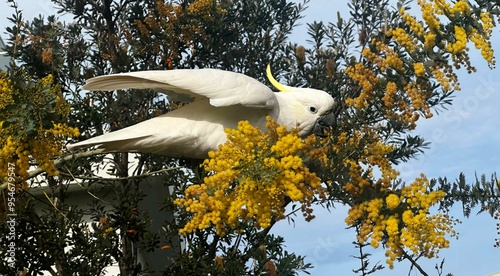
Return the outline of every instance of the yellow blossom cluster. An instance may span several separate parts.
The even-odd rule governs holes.
[[[418,0],[417,2],[418,4],[421,8],[422,13],[422,17],[426,25],[428,26],[430,33],[435,33],[440,30],[441,24],[441,23],[437,15],[441,13],[439,9],[435,10],[431,4],[424,0]],[[400,9],[400,14],[405,14],[405,12],[403,8],[401,11]],[[413,16],[409,15],[405,17],[408,18]]]
[[[12,81],[6,73],[1,73],[0,78],[0,88],[2,92],[0,100],[0,111],[3,122],[0,126],[0,180],[7,181],[7,168],[13,166],[17,177],[16,182],[23,183],[29,176],[28,171],[31,166],[37,165],[50,175],[57,175],[58,171],[54,167],[53,158],[59,155],[66,137],[74,137],[79,135],[79,130],[61,123],[52,121],[47,128],[44,120],[48,119],[65,118],[70,112],[69,105],[59,98],[60,87],[53,84],[53,77],[50,75],[40,80],[33,86],[28,85],[20,87],[13,86]],[[21,113],[31,105],[32,110],[39,110],[43,104],[47,113],[38,112],[27,114]],[[49,118],[41,118],[45,115],[50,116],[57,115],[57,117]],[[53,105],[47,105],[47,101],[54,101]],[[19,102],[11,100],[16,98]]]
[[[470,6],[467,1],[460,0],[451,4],[444,0],[419,0],[418,3],[421,8],[423,21],[418,20],[401,8],[399,14],[403,23],[386,31],[386,36],[391,39],[383,42],[373,38],[368,47],[362,50],[362,58],[359,62],[347,67],[345,71],[351,79],[359,85],[361,92],[354,97],[346,100],[348,104],[358,109],[365,108],[372,105],[381,98],[385,108],[384,112],[388,119],[399,121],[414,127],[416,119],[422,114],[427,118],[432,116],[428,99],[436,95],[436,83],[445,93],[460,89],[454,68],[459,68],[463,65],[470,73],[476,69],[471,65],[467,46],[469,42],[473,42],[476,48],[480,50],[483,57],[491,67],[495,63],[490,41],[493,24],[492,16],[488,11],[478,10]],[[445,55],[449,55],[454,63],[449,63],[444,59]],[[435,58],[437,52],[443,59]],[[462,20],[462,17],[467,17],[472,20]],[[446,27],[441,19],[448,22]],[[452,32],[445,31],[451,28]],[[394,77],[395,74],[403,77]]]
[[[193,15],[194,15],[203,19],[204,21],[209,22],[213,21],[214,17],[215,16],[225,14],[227,13],[227,11],[221,7],[220,3],[216,1],[212,0],[196,0],[188,6],[188,12]]]
[[[494,25],[493,20],[489,12],[485,12],[480,14],[481,21],[483,26],[483,29],[481,33],[475,28],[470,29],[469,38],[474,44],[476,48],[480,50],[483,57],[489,64],[494,64],[494,51],[493,51],[490,39]]]
[[[4,109],[9,105],[14,103],[14,101],[12,97],[12,91],[13,89],[11,81],[5,74],[6,73],[1,73],[0,78],[0,110]],[[1,128],[1,123],[0,126]]]
[[[374,110],[381,111],[383,118],[405,124],[408,129],[414,128],[419,116],[431,117],[432,99],[460,89],[456,70],[463,66],[470,72],[475,70],[469,59],[468,46],[473,44],[491,67],[495,62],[490,40],[493,23],[492,15],[484,9],[475,7],[469,1],[417,0],[422,12],[421,20],[401,9],[399,13],[401,20],[391,28],[383,29],[385,36],[378,36],[367,43],[358,62],[351,62],[344,71],[358,86],[358,93],[345,101],[349,106],[369,112]],[[389,161],[394,149],[383,142],[385,137],[381,137],[369,126],[363,125],[361,130],[342,133],[333,138],[333,153],[330,157],[336,160],[337,165],[331,164],[339,175],[331,178],[342,184],[341,188],[326,186],[341,194],[341,199],[351,207],[345,222],[357,230],[359,243],[368,243],[375,247],[383,245],[386,250],[387,262],[392,269],[395,260],[407,253],[414,256],[435,257],[441,249],[450,246],[447,238],[458,235],[452,228],[455,221],[444,213],[431,214],[429,209],[445,197],[444,191],[430,189],[428,180],[422,175],[411,184],[401,187],[397,186],[398,171],[394,169]]]
[[[440,249],[448,247],[447,235],[456,236],[456,232],[452,228],[454,221],[446,215],[442,214],[430,215],[430,208],[444,198],[445,193],[439,190],[435,191],[429,189],[429,181],[422,175],[409,185],[399,188],[395,186],[399,173],[391,164],[388,157],[394,150],[393,146],[382,143],[380,138],[375,131],[370,129],[362,131],[355,131],[351,133],[344,132],[332,138],[332,155],[339,159],[336,162],[342,162],[339,168],[331,168],[343,177],[339,178],[339,183],[346,183],[341,187],[345,195],[344,201],[351,207],[345,220],[346,224],[357,229],[357,241],[363,244],[368,243],[377,249],[382,243],[386,250],[387,262],[392,269],[395,259],[403,256],[403,250],[417,256],[434,257]],[[336,190],[339,195],[342,191]]]
[[[394,29],[389,29],[387,33],[387,35],[392,37],[396,42],[408,50],[408,52],[413,53],[416,49],[415,45],[419,44],[418,43],[416,37],[413,37],[409,34],[402,28],[396,28]],[[413,23],[411,26],[414,28]]]
[[[427,118],[432,117],[432,114],[429,107],[426,102],[426,93],[428,90],[423,88],[419,83],[413,82],[409,82],[411,83],[406,84],[404,88],[402,89],[404,89],[411,100],[412,104],[412,108],[415,110],[421,110]],[[412,116],[415,116],[419,114],[413,111]],[[416,120],[409,119],[408,121],[414,122]],[[407,115],[409,114],[404,114]]]
[[[446,66],[442,67],[441,67],[437,65],[435,67],[431,68],[430,69],[436,81],[437,81],[444,91],[458,90],[460,89],[457,75],[453,73],[451,68]]]
[[[445,193],[441,191],[428,191],[428,181],[424,176],[420,176],[414,182],[398,191],[384,190],[379,191],[386,195],[360,202],[352,206],[348,213],[346,223],[350,226],[359,226],[357,240],[361,243],[369,242],[376,249],[382,242],[386,248],[387,263],[391,269],[395,260],[403,255],[403,250],[409,249],[416,256],[421,254],[426,257],[435,257],[439,250],[449,246],[449,242],[445,235],[457,236],[456,232],[452,228],[454,221],[446,215],[441,214],[429,215],[429,209],[444,197]]]
[[[407,13],[404,13],[404,9],[402,9],[398,12],[400,12],[400,16],[402,17],[403,22],[405,22],[405,24],[409,26],[410,30],[418,37],[422,37],[424,34],[424,27],[413,17]]]
[[[346,103],[358,109],[361,109],[368,106],[375,96],[374,91],[375,87],[379,81],[376,75],[373,71],[366,67],[362,63],[358,63],[353,66],[346,68],[345,71],[352,79],[358,83],[362,90],[362,91],[356,99],[350,98],[346,100]]]
[[[422,77],[425,73],[425,68],[423,64],[421,63],[415,63],[414,66],[414,70],[415,74],[419,77]]]
[[[454,27],[455,35],[455,42],[453,43],[448,43],[446,49],[446,50],[454,55],[457,55],[461,53],[466,50],[467,38],[467,34],[464,28],[460,26],[456,26]]]
[[[404,66],[403,62],[397,53],[387,45],[375,39],[373,39],[370,44],[370,48],[363,49],[362,54],[366,59],[375,65],[382,72],[386,72],[389,68],[397,71],[403,70]]]
[[[357,82],[361,89],[361,91],[357,97],[347,99],[346,103],[358,109],[360,109],[370,106],[375,101],[382,99],[383,106],[385,107],[385,113],[387,118],[400,121],[413,127],[421,111],[427,119],[433,115],[427,102],[427,98],[432,94],[431,85],[422,85],[425,75],[434,71],[430,70],[427,72],[423,62],[414,62],[412,68],[404,64],[403,57],[386,44],[380,41],[373,39],[369,47],[365,48],[362,52],[363,57],[373,66],[366,66],[361,61],[352,66],[347,67],[345,71],[351,79]],[[412,70],[415,76],[407,75],[405,79],[401,78],[397,81],[388,80],[388,76],[393,76],[395,71],[399,74],[406,74]],[[379,88],[385,84],[385,91]]]
[[[324,198],[325,193],[319,178],[304,165],[303,157],[311,157],[308,153],[316,139],[313,135],[303,141],[298,135],[296,130],[288,131],[268,117],[266,127],[269,133],[265,133],[247,121],[241,121],[236,129],[226,129],[228,142],[220,146],[219,150],[210,152],[209,157],[203,163],[205,170],[211,174],[205,178],[203,183],[189,186],[185,191],[185,196],[174,200],[177,205],[193,215],[190,220],[180,232],[184,234],[214,226],[218,235],[222,235],[238,229],[244,224],[250,223],[259,228],[268,228],[272,222],[285,218],[285,206],[288,201],[299,202],[306,220],[313,219],[311,204],[316,197]]]
[[[468,62],[469,58],[467,52],[467,42],[472,41],[477,49],[479,49],[484,59],[491,65],[495,63],[490,39],[493,26],[493,20],[489,11],[477,10],[469,5],[467,1],[463,0],[456,1],[453,5],[444,0],[418,0],[418,3],[421,8],[423,18],[427,28],[424,41],[425,44],[430,43],[434,47],[436,35],[444,39],[444,50],[451,54],[451,56],[457,67],[461,64],[465,64],[470,72],[475,69]],[[443,32],[442,24],[439,17],[446,17],[451,23],[454,28],[454,32],[452,36]],[[406,22],[413,30],[414,20],[409,19]],[[411,18],[402,10],[403,18]],[[464,16],[470,18],[470,20],[464,20]],[[475,24],[467,23],[469,22],[476,22]]]
[[[398,87],[396,83],[391,81],[389,81],[386,85],[385,93],[383,97],[382,96],[382,100],[385,106],[390,110],[394,108],[398,91]]]
[[[452,8],[449,4],[445,6],[448,7],[451,14],[452,12],[453,16],[462,16],[470,14],[471,11],[469,6],[466,1],[462,0],[456,2]]]
[[[350,98],[346,100],[348,104],[358,109],[365,108],[372,105],[374,101],[382,100],[387,118],[415,126],[415,122],[421,112],[427,118],[432,116],[428,102],[428,98],[435,94],[435,83],[439,84],[443,92],[460,89],[456,74],[453,70],[453,66],[458,69],[463,64],[469,72],[476,70],[469,61],[467,43],[471,41],[490,65],[494,64],[493,53],[490,40],[493,23],[490,13],[486,11],[472,12],[472,7],[465,1],[456,1],[453,5],[443,0],[419,0],[423,21],[419,21],[402,8],[398,11],[404,24],[399,27],[387,29],[386,35],[392,39],[388,42],[384,42],[373,39],[367,48],[362,50],[363,60],[346,68],[345,72],[359,85],[361,92],[354,98]],[[450,54],[453,64],[426,57],[429,53],[435,55],[436,47],[443,53]],[[450,33],[444,33],[444,26],[440,18],[447,17],[454,31]],[[465,16],[471,17],[477,24],[472,26],[459,18]],[[394,73],[405,77],[395,78]]]
[[[360,155],[356,156],[347,155],[342,161],[343,165],[348,171],[349,180],[342,187],[344,191],[354,198],[362,196],[368,190],[379,189],[384,190],[388,189],[399,174],[392,166],[387,157],[394,149],[392,146],[382,143],[380,137],[372,130],[368,129],[363,131],[356,131],[351,134],[344,132],[335,137],[335,141],[332,146],[333,154],[339,156],[346,152],[355,151],[360,151]],[[374,169],[377,169],[381,176],[373,184],[372,181]]]
[[[428,33],[425,35],[424,42],[424,48],[427,50],[432,50],[436,43],[436,34],[434,33]]]

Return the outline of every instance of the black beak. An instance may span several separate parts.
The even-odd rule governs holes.
[[[325,137],[328,135],[324,132],[328,132],[331,128],[335,128],[336,124],[336,117],[333,111],[328,111],[330,112],[326,113],[319,118],[316,123],[313,129],[313,133],[318,136],[321,137]]]

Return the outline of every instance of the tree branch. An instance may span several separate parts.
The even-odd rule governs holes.
[[[413,267],[417,268],[418,271],[424,276],[428,276],[428,275],[425,271],[417,262],[417,261],[412,258],[406,251],[401,248],[400,248],[404,257],[404,258],[408,259],[411,263]]]
[[[54,159],[54,163],[55,167],[65,162],[83,157],[87,157],[96,155],[104,153],[104,149],[97,149],[95,150],[82,152],[74,154],[63,156],[55,160]],[[44,172],[46,172],[41,168],[40,167],[33,170],[28,173],[28,178],[26,179],[30,179]],[[6,189],[9,183],[2,181],[0,186],[0,190]]]
[[[114,181],[127,180],[145,177],[154,175],[169,171],[181,169],[186,167],[180,166],[175,166],[177,167],[168,168],[146,173],[139,175],[123,177],[117,177],[111,178],[86,176],[76,176],[72,175],[74,174],[61,172],[61,174],[68,176],[70,176],[74,179],[76,180],[76,178],[80,179],[89,180],[99,180]]]

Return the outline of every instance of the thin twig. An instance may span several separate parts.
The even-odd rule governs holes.
[[[58,211],[66,220],[69,220],[65,214],[59,209],[57,207],[53,201],[52,201],[44,190],[42,190],[43,193],[47,199],[54,209]]]
[[[65,167],[66,169],[73,179],[74,182],[78,184],[81,188],[94,198],[103,202],[107,204],[111,204],[110,203],[100,198],[92,193],[83,186],[80,181],[78,181],[72,173],[68,170],[66,166]]]
[[[104,153],[104,149],[97,149],[95,150],[82,152],[74,154],[68,154],[70,155],[63,156],[53,161],[53,162],[56,167],[62,163],[72,160],[74,160],[83,157],[87,157],[96,155]],[[38,168],[33,170],[28,173],[28,178],[26,179],[30,179],[41,174],[45,172],[42,168]],[[0,190],[6,189],[8,185],[8,182],[3,182],[2,180],[2,184],[0,186]]]
[[[185,168],[184,166],[175,166],[177,167],[167,168],[161,170],[145,173],[140,175],[124,177],[108,178],[97,176],[73,176],[73,175],[69,173],[61,172],[62,175],[70,176],[75,178],[87,180],[111,181],[115,181],[126,180],[141,178],[158,174],[169,171]]]
[[[412,258],[406,251],[401,248],[400,248],[404,257],[410,261],[413,267],[417,268],[418,271],[424,276],[428,276],[428,275],[425,271],[417,262],[417,261]]]
[[[114,152],[106,152],[102,149],[96,149],[96,150],[80,152],[80,153],[66,155],[59,158],[53,161],[55,167],[59,166],[59,165],[68,161],[74,160],[79,158],[92,156],[101,154],[106,153],[106,154]],[[178,167],[164,169],[140,175],[134,176],[125,177],[117,178],[89,177],[80,176],[76,177],[71,174],[64,173],[60,173],[75,178],[83,179],[88,180],[122,180],[138,178],[149,176],[160,173],[168,171],[173,170],[184,168],[183,166],[176,166]],[[41,174],[46,171],[41,168],[36,168],[28,173],[28,179],[30,179]],[[5,190],[8,186],[8,182],[4,182],[2,181],[0,186],[0,190]]]

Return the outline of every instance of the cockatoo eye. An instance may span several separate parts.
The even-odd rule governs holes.
[[[318,108],[314,105],[309,105],[308,107],[308,111],[313,114],[316,114],[318,112]]]

